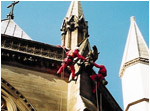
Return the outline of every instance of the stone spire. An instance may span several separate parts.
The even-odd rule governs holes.
[[[124,53],[120,70],[120,74],[122,85],[123,99],[124,107],[124,111],[139,111],[143,110],[144,111],[148,111],[149,105],[149,64],[149,57],[148,48],[140,31],[136,23],[135,17],[131,17],[131,22],[129,31],[126,44]]]
[[[64,47],[72,49],[80,44],[83,40],[89,36],[88,33],[88,23],[89,22],[85,21],[83,13],[80,2],[78,1],[72,1],[69,8],[65,18],[62,25],[61,29],[62,35],[62,46],[66,46]]]
[[[120,75],[122,75],[122,70],[124,66],[128,63],[130,63],[137,60],[137,59],[148,60],[149,58],[148,48],[140,31],[136,23],[135,17],[133,16],[130,18],[131,22],[130,27],[128,35],[126,44],[124,53],[122,61]]]
[[[83,11],[82,10],[81,3],[78,1],[75,1],[71,2],[71,4],[68,10],[66,17],[68,17],[68,18],[72,16],[73,15],[75,15],[77,17],[83,16]]]

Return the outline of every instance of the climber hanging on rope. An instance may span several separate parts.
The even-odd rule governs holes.
[[[105,85],[109,84],[108,83],[105,79],[105,78],[107,75],[107,71],[104,65],[99,65],[93,62],[90,63],[93,64],[95,67],[100,68],[98,72],[98,74],[94,74],[89,77],[94,81],[96,81],[96,84],[93,90],[93,92],[94,94],[101,83]]]
[[[74,58],[78,57],[79,59],[86,60],[84,57],[79,54],[79,47],[76,47],[74,50],[70,50],[66,52],[66,56],[67,56],[64,60],[61,66],[57,72],[57,75],[60,75],[64,68],[68,67],[66,66],[70,66],[70,67],[72,74],[72,79],[73,81],[75,76],[75,72],[74,63],[73,62]]]

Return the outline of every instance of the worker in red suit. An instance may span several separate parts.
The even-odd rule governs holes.
[[[78,57],[79,59],[86,60],[84,57],[79,54],[79,47],[77,47],[73,50],[70,50],[66,52],[66,56],[67,56],[64,60],[61,66],[57,72],[58,75],[60,75],[64,68],[68,67],[66,66],[70,66],[70,67],[72,74],[72,80],[74,80],[75,74],[75,70],[74,66],[73,61],[74,58]]]
[[[96,84],[93,90],[93,93],[95,93],[97,89],[98,86],[99,88],[99,86],[102,82],[105,86],[108,82],[105,80],[105,78],[107,75],[107,70],[104,65],[99,65],[93,62],[91,62],[95,67],[99,68],[98,74],[94,74],[89,77],[94,81],[96,81]]]

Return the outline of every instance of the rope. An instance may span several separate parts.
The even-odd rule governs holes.
[[[62,107],[62,92],[61,90],[60,102],[60,104],[59,111],[61,111]],[[61,75],[61,79],[64,79],[64,70],[63,68],[63,73]],[[63,49],[62,57],[62,61],[64,58],[64,54],[65,50]]]
[[[100,93],[100,111],[102,111],[102,93]]]
[[[98,97],[98,93],[97,88],[98,90],[97,84],[97,80],[96,82],[96,97],[97,107],[97,111],[99,111],[99,106]]]

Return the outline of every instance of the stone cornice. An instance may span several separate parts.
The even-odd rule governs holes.
[[[64,52],[62,48],[60,48],[46,44],[30,40],[23,39],[10,36],[2,35],[1,38],[1,60],[2,64],[6,64],[24,68],[34,70],[43,72],[47,73],[51,73],[55,74],[59,67],[60,67],[61,63],[63,60],[64,56],[63,54]],[[67,77],[69,76],[68,72],[71,72],[66,68],[65,72],[65,76]]]
[[[149,62],[149,59],[140,57],[139,57],[137,58],[136,58],[125,63],[124,64],[121,69],[120,73],[120,77],[122,77],[124,72],[126,68],[132,65],[139,63],[147,64],[148,66]]]
[[[35,56],[40,56],[38,57],[46,58],[58,61],[62,61],[63,57],[62,59],[63,50],[61,48],[57,48],[57,47],[42,43],[37,42],[35,41],[22,39],[10,36],[2,35],[1,36],[1,49],[5,49],[15,51],[13,52],[18,52],[27,54]]]
[[[128,111],[129,108],[134,105],[142,102],[145,101],[149,103],[149,99],[147,98],[144,98],[140,99],[129,104],[127,106],[125,110],[126,111]]]

